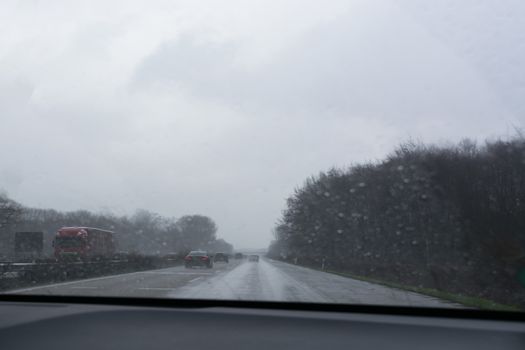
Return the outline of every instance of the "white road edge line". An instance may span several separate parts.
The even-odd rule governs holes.
[[[41,289],[53,288],[58,287],[74,284],[83,283],[108,279],[124,276],[131,276],[139,274],[146,272],[147,271],[139,271],[135,272],[113,275],[95,278],[78,280],[69,282],[58,283],[52,284],[33,287],[14,290],[8,290],[1,293],[0,294],[13,294],[26,292]]]

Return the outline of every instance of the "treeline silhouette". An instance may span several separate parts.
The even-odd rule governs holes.
[[[224,240],[216,236],[217,226],[211,218],[201,215],[188,215],[177,218],[167,218],[155,213],[145,210],[137,210],[132,216],[117,216],[110,213],[94,213],[83,210],[68,212],[62,212],[51,209],[38,209],[25,207],[10,199],[5,195],[0,195],[0,256],[9,257],[14,254],[14,233],[24,231],[43,231],[44,238],[45,255],[52,256],[52,241],[58,229],[65,226],[76,226],[95,227],[115,231],[117,251],[149,255],[163,255],[172,253],[183,254],[195,249],[204,249],[217,252],[233,252],[233,246]]]
[[[455,146],[426,146],[422,144],[407,143],[400,146],[382,162],[353,166],[348,169],[332,169],[306,180],[287,201],[287,205],[274,231],[275,239],[268,250],[270,257],[300,264],[363,276],[406,285],[430,288],[524,306],[525,297],[525,140],[522,136],[506,140],[487,141],[482,147],[467,139]]]

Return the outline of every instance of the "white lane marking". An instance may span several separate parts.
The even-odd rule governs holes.
[[[250,281],[242,281],[245,276],[253,265],[244,263],[241,263],[232,269],[223,272],[203,281],[199,281],[198,283],[189,283],[166,296],[169,298],[191,298],[214,299],[239,299],[236,291],[238,284],[242,284],[242,286],[248,286]],[[234,284],[234,288],[230,287]]]
[[[192,279],[189,281],[187,282],[190,283],[201,279],[204,277],[200,276],[202,277],[199,277]]]
[[[28,288],[13,290],[7,290],[2,294],[13,294],[26,292],[41,289],[53,288],[70,285],[74,284],[78,284],[108,279],[125,276],[131,276],[143,273],[141,272],[135,272],[131,273],[121,274],[96,278],[86,279],[60,283],[46,285]]]
[[[84,286],[74,286],[69,288],[73,289],[98,289],[98,287]]]
[[[102,280],[115,278],[125,276],[132,276],[142,274],[169,274],[173,273],[165,270],[181,268],[180,266],[175,266],[163,269],[146,271],[140,271],[113,275],[95,278],[72,281],[38,286],[13,290],[7,290],[0,293],[1,294],[15,294],[33,291],[41,289],[44,290],[51,288],[55,288],[74,284],[81,283],[85,283]],[[208,272],[180,271],[182,272],[175,272],[175,274],[179,274],[212,275],[216,273],[216,271]]]

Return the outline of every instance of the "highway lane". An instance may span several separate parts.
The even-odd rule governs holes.
[[[307,302],[320,302],[409,306],[446,307],[459,307],[457,305],[431,297],[328,273],[262,258],[259,262],[231,260],[229,264],[223,263],[216,263],[213,269],[186,269],[182,266],[156,270],[131,273],[22,289],[13,292],[27,294],[73,295],[99,296],[185,298],[288,301]]]
[[[219,262],[214,264],[214,269],[199,268],[187,269],[183,266],[174,267],[156,270],[143,271],[74,281],[38,286],[11,291],[5,291],[6,293],[52,295],[72,295],[95,296],[140,297],[166,297],[168,293],[189,283],[194,282],[215,276],[221,275],[237,267],[241,263],[232,259],[229,264]]]

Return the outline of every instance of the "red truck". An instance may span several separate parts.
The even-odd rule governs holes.
[[[81,227],[62,227],[56,234],[53,244],[55,257],[60,260],[84,260],[107,259],[113,257],[115,251],[114,232],[97,228]]]

